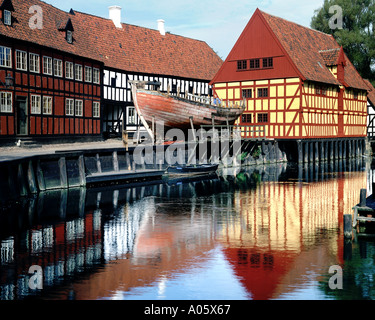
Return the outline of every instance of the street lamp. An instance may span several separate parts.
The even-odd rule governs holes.
[[[1,83],[5,88],[12,87],[14,83],[14,80],[10,73],[9,72],[5,78],[5,84],[0,80]]]

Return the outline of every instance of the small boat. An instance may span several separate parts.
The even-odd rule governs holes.
[[[238,118],[243,114],[246,105],[245,100],[238,104],[225,103],[211,97],[199,96],[188,93],[182,93],[178,92],[174,94],[164,93],[157,90],[146,90],[146,85],[154,88],[160,86],[160,82],[130,81],[131,85],[134,105],[141,120],[143,125],[151,136],[154,137],[153,133],[151,129],[156,122],[162,122],[166,128],[173,128],[185,130],[193,128],[198,128],[203,125],[233,125]]]
[[[185,176],[204,175],[215,174],[218,169],[219,165],[217,164],[204,164],[202,165],[180,165],[172,166],[168,167],[167,172],[168,176]]]

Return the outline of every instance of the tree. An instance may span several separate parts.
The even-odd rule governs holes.
[[[346,54],[363,78],[368,79],[375,85],[375,0],[325,0],[322,8],[315,10],[311,23],[311,28],[333,35],[339,45],[342,45]],[[338,21],[342,21],[342,28],[334,28]],[[342,17],[338,8],[332,6],[339,6],[342,10]]]

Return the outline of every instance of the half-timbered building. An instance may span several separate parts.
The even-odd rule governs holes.
[[[238,102],[245,98],[247,102],[247,108],[238,124],[247,125],[259,124],[265,126],[267,138],[282,140],[314,139],[363,138],[367,136],[367,103],[368,87],[335,39],[330,35],[304,27],[280,18],[265,13],[257,9],[222,66],[211,83],[214,88],[214,94],[224,101]]]
[[[0,14],[2,18],[0,22],[0,136],[2,140],[18,140],[26,137],[47,139],[98,138],[102,135],[101,122],[101,106],[103,63],[93,54],[94,50],[85,39],[85,30],[77,28],[71,17],[71,13],[66,13],[40,1],[20,0],[3,0],[0,7]]]
[[[134,80],[161,82],[160,90],[166,93],[168,89],[173,93],[178,91],[206,95],[212,94],[209,83],[219,69],[223,62],[220,58],[205,42],[176,35],[166,32],[163,20],[157,20],[157,30],[121,23],[121,7],[113,6],[108,8],[110,20],[76,11],[74,20],[88,30],[88,41],[96,47],[102,58],[104,65],[103,94],[103,130],[106,135],[119,135],[123,129],[130,131],[135,130],[139,122],[134,106],[129,81]]]

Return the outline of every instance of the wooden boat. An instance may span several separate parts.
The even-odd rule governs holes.
[[[167,170],[167,174],[170,176],[184,176],[203,175],[207,175],[216,173],[217,170],[219,165],[217,164],[207,164],[205,165],[184,165],[170,166]]]
[[[245,111],[245,101],[242,101],[240,105],[236,104],[227,107],[225,103],[214,104],[212,103],[215,99],[202,96],[198,96],[187,93],[180,94],[179,92],[175,95],[167,93],[163,93],[157,90],[146,90],[146,85],[152,86],[156,86],[161,84],[156,82],[134,81],[130,81],[132,88],[132,92],[134,104],[142,123],[147,130],[149,134],[153,137],[151,129],[154,122],[163,122],[165,128],[176,128],[184,130],[192,128],[198,128],[202,125],[233,125],[238,118]]]

